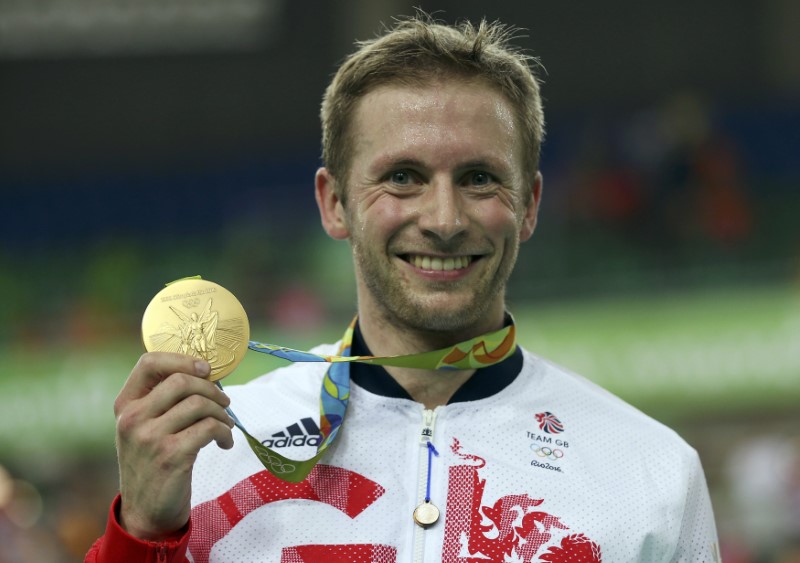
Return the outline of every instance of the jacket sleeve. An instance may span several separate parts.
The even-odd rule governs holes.
[[[674,563],[687,563],[699,561],[717,562],[721,561],[717,534],[712,507],[705,477],[699,458],[695,452],[691,461],[683,513],[676,549],[671,560]]]
[[[121,499],[118,494],[111,506],[104,535],[92,545],[85,557],[85,563],[188,563],[186,556],[191,529],[191,520],[186,526],[164,541],[156,542],[144,541],[129,535],[119,524],[119,510]]]

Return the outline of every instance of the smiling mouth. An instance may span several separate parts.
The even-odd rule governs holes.
[[[443,271],[449,271],[467,268],[473,262],[473,256],[437,257],[414,255],[404,255],[402,257],[405,261],[422,270]]]

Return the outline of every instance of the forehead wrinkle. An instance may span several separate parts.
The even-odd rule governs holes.
[[[365,134],[359,135],[359,145],[365,149],[369,149],[378,144],[379,151],[372,160],[371,168],[379,168],[387,166],[404,166],[426,168],[437,168],[460,169],[474,167],[508,168],[513,167],[513,155],[505,151],[495,149],[494,145],[476,141],[474,138],[465,138],[455,130],[424,124],[420,127],[404,127],[401,135],[389,124],[385,123],[375,130],[376,135]],[[379,139],[390,135],[394,137],[393,142],[388,146],[381,148]],[[516,153],[517,144],[514,148]]]
[[[450,88],[437,88],[435,84],[418,89],[394,84],[379,87],[362,97],[354,114],[354,154],[378,148],[382,153],[373,158],[371,168],[381,163],[413,164],[431,166],[465,167],[468,162],[480,163],[484,162],[492,166],[513,167],[514,155],[472,137],[465,137],[459,129],[461,124],[483,124],[488,137],[498,134],[510,140],[511,152],[516,153],[520,150],[519,130],[513,110],[504,96],[488,84],[457,81],[457,85],[464,88],[455,92]],[[418,157],[427,149],[425,156],[432,155],[436,162],[421,162]],[[462,103],[465,97],[479,97],[480,104]],[[497,95],[484,95],[490,92]]]

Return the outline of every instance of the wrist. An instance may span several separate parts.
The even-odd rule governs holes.
[[[160,528],[157,526],[148,525],[125,509],[124,501],[120,498],[117,504],[116,517],[118,524],[123,531],[138,540],[150,542],[161,542],[178,540],[185,535],[189,527],[189,523],[188,519],[181,525],[174,527]]]
[[[121,498],[118,494],[110,509],[104,536],[97,544],[96,557],[92,558],[87,556],[87,561],[95,561],[99,563],[140,563],[144,561],[150,561],[185,562],[191,531],[191,520],[187,523],[186,527],[173,537],[168,537],[160,541],[149,541],[135,537],[123,529],[120,524],[120,508]]]

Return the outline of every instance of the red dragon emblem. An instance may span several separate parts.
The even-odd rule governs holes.
[[[478,472],[485,464],[485,460],[476,456],[462,453],[460,442],[456,438],[451,447],[452,452],[469,463],[451,466],[449,476],[450,485],[447,502],[447,515],[443,553],[443,563],[493,562],[502,563],[512,561],[523,563],[542,561],[553,563],[601,563],[601,551],[598,545],[582,534],[569,533],[569,528],[557,517],[537,509],[544,503],[544,499],[536,499],[524,494],[503,496],[490,506],[483,504],[486,481],[479,477]]]

